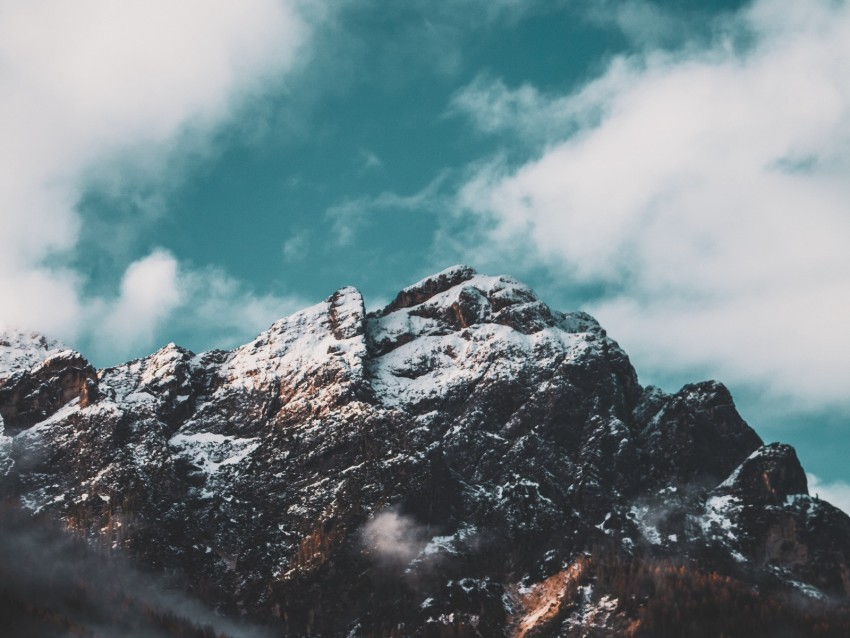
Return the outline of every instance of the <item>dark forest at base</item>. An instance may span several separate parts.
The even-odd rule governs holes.
[[[123,559],[92,548],[45,517],[34,517],[20,507],[9,503],[0,506],[0,622],[8,638],[100,637],[193,638],[228,638],[232,636],[267,635],[257,628],[246,628],[228,634],[210,623],[185,616],[167,597],[174,596],[150,577],[136,573]],[[595,601],[603,595],[617,601],[606,627],[574,627],[575,635],[598,637],[619,635],[637,638],[750,636],[759,637],[849,636],[850,632],[850,605],[780,592],[766,593],[734,577],[714,571],[708,572],[679,560],[629,556],[612,547],[599,547],[579,557],[581,577],[558,592],[558,612],[525,634],[525,638],[566,635],[564,622],[581,606],[582,586],[592,585]],[[458,613],[454,622],[424,622],[420,625],[388,626],[366,609],[360,635],[378,637],[462,638],[491,635],[479,622],[470,622],[468,614]],[[268,635],[285,635],[284,627],[269,628]],[[504,635],[514,635],[509,626]]]
[[[222,631],[212,614],[200,621],[185,614],[196,615],[191,610],[193,603],[156,580],[131,568],[122,557],[95,550],[77,536],[66,531],[45,516],[32,516],[16,504],[0,503],[0,633],[7,638],[52,638],[63,637],[112,638],[234,638],[245,634]]]

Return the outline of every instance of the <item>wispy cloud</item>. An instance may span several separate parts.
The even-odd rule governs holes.
[[[525,130],[541,139],[535,158],[517,165],[501,158],[481,167],[459,192],[458,206],[468,218],[477,219],[481,264],[492,254],[511,254],[530,246],[535,261],[569,273],[576,282],[616,291],[589,307],[645,370],[706,370],[731,382],[758,382],[771,396],[788,398],[798,406],[814,403],[846,404],[850,379],[850,253],[850,185],[846,178],[850,168],[850,8],[846,3],[817,2],[791,5],[775,0],[763,0],[718,24],[710,43],[669,51],[649,46],[638,54],[614,58],[604,73],[571,95],[543,96],[532,87],[506,88],[499,80],[479,79],[456,96],[454,106],[472,117],[482,131],[514,135]]]
[[[386,191],[374,196],[368,196],[346,200],[327,209],[324,216],[332,222],[332,234],[336,243],[342,246],[351,244],[360,230],[367,222],[372,214],[385,211],[394,211],[419,214],[440,211],[448,202],[447,197],[443,190],[443,186],[449,176],[448,171],[444,171],[418,192],[408,195],[400,195],[391,191]]]
[[[533,85],[525,84],[512,90],[501,79],[482,73],[470,83],[455,93],[447,111],[448,115],[469,116],[478,132],[485,134],[495,134],[514,133],[518,140],[538,145],[553,137],[564,136],[574,131],[580,124],[576,121],[583,113],[574,98],[543,96]]]
[[[161,0],[115,3],[99,0],[85,0],[72,4],[60,2],[4,2],[0,31],[0,190],[0,293],[6,301],[0,306],[0,326],[15,325],[42,330],[74,341],[85,335],[95,310],[102,309],[110,333],[122,344],[136,343],[176,304],[172,289],[151,290],[151,280],[173,280],[168,257],[158,252],[130,265],[114,299],[89,297],[84,274],[67,265],[87,228],[77,206],[86,188],[121,190],[128,188],[124,176],[131,171],[136,179],[173,179],[174,160],[188,149],[202,149],[218,126],[236,113],[246,97],[263,92],[298,65],[311,31],[305,3],[286,0],[248,0],[242,3],[194,0],[174,4]],[[152,195],[139,206],[139,211],[162,215],[164,204]],[[125,225],[90,243],[106,247],[134,222],[128,217]],[[147,303],[160,303],[154,310]]]
[[[360,149],[359,157],[361,164],[361,172],[382,168],[383,164],[382,160],[373,152],[367,149]]]
[[[583,18],[590,22],[606,27],[612,27],[617,29],[634,43],[643,46],[670,47],[678,45],[692,46],[700,43],[701,38],[710,38],[714,32],[726,26],[721,22],[725,18],[721,8],[712,5],[659,3],[652,0],[596,0],[581,4]]]
[[[284,258],[287,262],[296,262],[302,260],[307,256],[310,246],[310,239],[308,231],[299,231],[286,239],[282,246],[282,251]]]

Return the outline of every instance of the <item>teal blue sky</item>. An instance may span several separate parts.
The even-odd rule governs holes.
[[[103,366],[148,353],[171,340],[197,351],[245,342],[276,318],[320,300],[344,284],[357,286],[373,308],[389,301],[398,289],[454,263],[468,263],[483,272],[513,275],[531,285],[552,307],[591,311],[630,354],[642,380],[673,392],[686,382],[716,377],[730,385],[741,412],[765,439],[792,442],[821,488],[850,504],[850,330],[849,216],[850,88],[842,72],[850,62],[850,12],[845,2],[819,1],[792,9],[779,0],[698,2],[694,0],[569,1],[457,0],[442,2],[251,0],[239,6],[191,1],[179,10],[157,1],[114,11],[87,5],[72,16],[56,5],[50,15],[17,5],[0,14],[0,60],[8,148],[2,157],[6,240],[0,240],[0,287],[13,302],[0,312],[0,323],[55,333]]]

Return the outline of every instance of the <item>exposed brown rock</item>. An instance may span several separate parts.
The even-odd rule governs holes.
[[[50,416],[70,401],[80,398],[86,406],[96,399],[98,382],[96,371],[84,358],[76,353],[67,351],[43,361],[30,370],[0,381],[0,412],[8,434],[13,434],[30,427]]]

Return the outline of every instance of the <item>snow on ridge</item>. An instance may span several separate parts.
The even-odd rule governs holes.
[[[388,311],[392,305],[369,317],[370,332],[377,341],[409,331],[416,337],[430,334],[441,329],[441,325],[439,321],[421,315],[426,314],[438,314],[459,303],[464,292],[476,291],[480,296],[482,303],[492,307],[486,311],[488,321],[495,320],[502,308],[530,303],[540,303],[539,299],[530,287],[510,277],[481,275],[477,274],[440,292],[417,304]],[[414,285],[402,292],[414,290]],[[494,303],[499,310],[492,309]]]
[[[540,302],[539,298],[529,286],[509,276],[503,275],[494,276],[478,274],[473,268],[463,265],[456,265],[421,280],[416,283],[401,290],[394,301],[384,308],[372,314],[376,316],[385,316],[395,311],[423,307],[433,307],[438,306],[447,307],[456,302],[464,289],[476,290],[491,302],[495,302],[500,307],[526,302]]]
[[[277,321],[266,331],[262,332],[252,341],[230,352],[219,371],[229,384],[242,386],[249,389],[285,376],[296,383],[307,379],[314,370],[329,363],[339,366],[354,376],[359,375],[366,352],[365,336],[355,328],[366,318],[362,296],[357,289],[347,286],[325,300]]]
[[[717,495],[707,498],[702,515],[696,519],[706,538],[714,538],[735,546],[738,540],[736,520],[742,506],[740,498],[730,495]]]
[[[456,264],[436,273],[427,276],[414,283],[404,288],[399,292],[406,293],[411,292],[424,287],[431,282],[435,282],[442,278],[449,280],[456,275],[461,276],[465,275],[473,276],[477,274],[476,270],[468,265],[460,264]]]
[[[454,333],[446,335],[422,336],[403,344],[372,361],[371,369],[373,386],[385,405],[396,407],[443,395],[456,385],[465,383],[489,373],[505,376],[518,376],[529,362],[538,362],[542,367],[554,361],[561,355],[575,357],[588,346],[583,335],[567,333],[557,328],[548,328],[528,336],[502,324],[486,323],[472,326],[466,330],[466,334]],[[501,354],[491,366],[488,362],[497,348]]]
[[[401,406],[444,394],[454,387],[486,374],[495,350],[501,354],[488,373],[495,378],[521,375],[528,366],[538,367],[575,356],[592,345],[586,337],[593,329],[592,319],[578,312],[567,330],[567,315],[545,313],[549,326],[527,335],[505,324],[514,321],[509,313],[500,324],[500,312],[534,314],[542,303],[530,287],[510,277],[481,275],[468,266],[454,265],[403,290],[410,291],[442,278],[436,287],[458,281],[420,303],[367,318],[361,293],[355,287],[342,287],[325,300],[279,320],[252,341],[229,352],[196,355],[172,343],[146,357],[98,371],[102,393],[100,408],[155,410],[164,387],[172,394],[186,394],[171,380],[191,376],[202,367],[225,383],[217,391],[266,389],[285,382],[290,389],[311,382],[319,370],[322,378],[340,381],[365,379],[367,355],[366,329],[374,343],[386,338],[395,343],[391,352],[369,358],[369,381],[387,406]],[[77,354],[35,333],[0,332],[0,380],[5,372],[27,369],[54,356]],[[457,303],[465,313],[479,313],[474,324],[458,332],[442,319]]]
[[[159,393],[156,388],[167,384],[178,375],[178,366],[185,365],[191,369],[203,365],[198,357],[191,352],[171,342],[148,356],[98,371],[98,375],[102,394],[109,396],[114,403],[120,406],[127,404],[137,408],[142,405],[152,406],[158,401]]]
[[[338,339],[356,336],[363,332],[365,316],[365,302],[359,290],[353,287],[349,286],[337,290],[330,298],[329,313],[333,314],[335,326],[334,332]]]
[[[0,476],[6,476],[14,464],[14,462],[10,454],[13,441],[12,437],[5,435],[5,427],[2,415],[0,415]]]
[[[147,364],[145,366],[140,379],[140,386],[147,386],[161,381],[170,376],[174,375],[178,364],[194,359],[194,354],[187,350],[183,349],[171,342],[144,360]]]
[[[369,338],[383,353],[370,359],[371,384],[385,406],[392,407],[415,404],[424,399],[441,397],[457,385],[467,383],[486,374],[505,377],[520,376],[525,368],[552,365],[556,360],[573,359],[589,348],[600,328],[593,318],[583,313],[564,315],[548,310],[530,287],[510,277],[480,275],[469,269],[471,275],[414,305],[397,307],[393,304],[367,318]],[[515,317],[527,311],[544,319],[532,333],[526,334],[513,327]],[[427,286],[442,274],[449,276],[468,267],[455,266],[401,291],[415,292],[418,286]],[[452,315],[462,311],[471,324],[461,328],[451,320]]]
[[[50,339],[36,332],[26,332],[15,330],[0,331],[0,379],[7,378],[24,371],[30,370],[45,361],[58,355],[75,353],[57,340]]]
[[[632,505],[629,512],[630,518],[635,521],[643,538],[653,545],[659,545],[663,544],[663,539],[661,534],[658,529],[659,517],[659,512],[654,508],[647,504]]]
[[[428,557],[439,554],[459,554],[463,544],[473,542],[479,531],[471,523],[463,526],[452,534],[432,536],[428,542],[413,561],[421,561]]]
[[[225,466],[236,465],[245,459],[259,447],[260,443],[256,438],[240,438],[207,432],[188,434],[176,434],[169,441],[169,445],[176,450],[177,454],[185,458],[207,475],[212,475]]]
[[[493,276],[476,274],[470,278],[458,283],[445,291],[437,294],[418,305],[423,306],[436,306],[447,307],[454,303],[458,302],[460,295],[465,288],[475,289],[489,299],[510,303],[518,301],[540,301],[537,296],[530,287],[508,276]]]
[[[763,445],[755,450],[743,461],[738,465],[728,477],[715,488],[717,490],[724,490],[733,488],[738,479],[742,470],[750,461],[759,457],[765,455],[765,448],[769,446]]]

